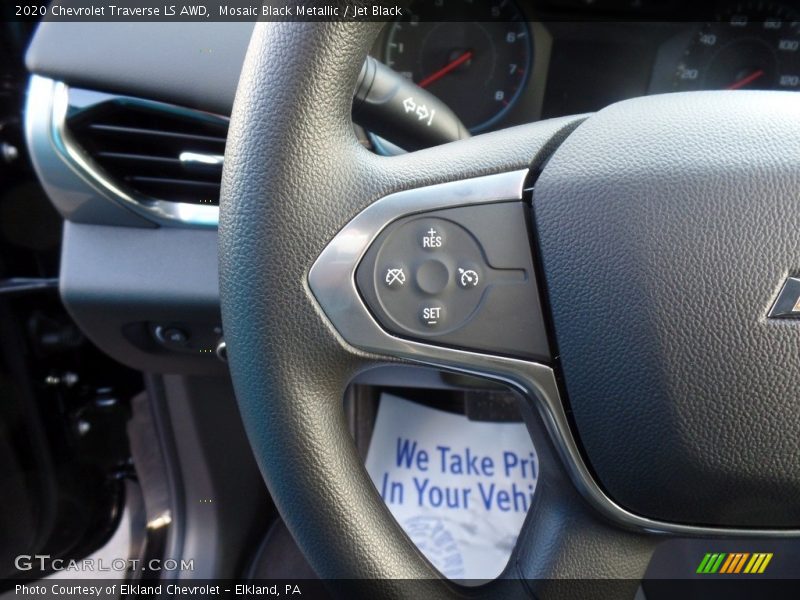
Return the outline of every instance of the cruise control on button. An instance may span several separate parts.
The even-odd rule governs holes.
[[[476,270],[469,268],[458,268],[458,281],[461,288],[468,289],[476,288],[480,280],[480,276]]]

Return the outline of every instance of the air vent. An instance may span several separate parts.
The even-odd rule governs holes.
[[[67,124],[73,138],[103,170],[119,183],[147,198],[175,202],[210,205],[218,205],[220,190],[222,163],[228,124],[227,119],[213,115],[155,103],[141,102],[122,98],[95,105],[70,117]]]

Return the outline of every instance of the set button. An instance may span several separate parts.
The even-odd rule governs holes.
[[[419,314],[421,323],[427,328],[432,329],[441,327],[445,318],[445,307],[439,302],[432,302],[430,303],[425,303],[421,305]]]

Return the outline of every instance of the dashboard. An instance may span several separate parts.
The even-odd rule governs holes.
[[[26,144],[42,186],[66,221],[61,259],[60,289],[64,302],[78,323],[106,353],[137,369],[156,372],[203,373],[222,368],[212,353],[197,353],[199,345],[210,346],[220,335],[217,259],[218,199],[228,121],[253,26],[253,22],[40,23],[29,45],[8,29],[3,37],[15,41],[3,77],[16,81],[20,101],[6,104],[18,111],[24,96]],[[649,94],[708,89],[800,89],[800,32],[797,15],[787,4],[751,0],[699,8],[684,0],[554,0],[532,4],[519,0],[427,0],[420,4],[428,13],[385,24],[370,53],[444,100],[475,134],[542,119],[599,110],[619,100]],[[192,342],[173,342],[161,334],[178,326]],[[361,141],[381,152],[377,139],[365,135]],[[435,21],[436,10],[447,9],[450,19]],[[463,7],[463,19],[452,19],[453,5]]]
[[[411,14],[387,26],[373,48],[373,55],[448,103],[473,134],[545,118],[595,111],[619,100],[649,94],[699,90],[771,89],[797,91],[800,87],[800,16],[787,4],[758,0],[719,3],[707,14],[682,13],[682,22],[668,21],[643,7],[616,14],[564,10],[563,3],[532,5],[511,0],[492,0],[475,5],[471,0],[440,0],[412,3]],[[463,14],[463,20],[452,21],[452,14]]]

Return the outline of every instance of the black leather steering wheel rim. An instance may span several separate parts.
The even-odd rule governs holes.
[[[461,142],[390,158],[373,155],[356,141],[350,116],[352,94],[360,66],[381,24],[323,22],[257,24],[242,72],[228,136],[221,201],[220,238],[220,280],[223,318],[231,372],[245,427],[264,479],[285,522],[317,574],[323,579],[359,579],[358,591],[368,597],[408,597],[408,579],[418,580],[413,594],[427,597],[536,595],[540,597],[585,598],[632,597],[652,555],[656,540],[642,533],[623,530],[601,518],[576,491],[563,470],[542,474],[541,487],[502,580],[470,591],[443,580],[395,522],[366,473],[345,421],[341,395],[357,372],[391,359],[368,355],[347,344],[323,314],[308,287],[309,269],[331,239],[351,218],[378,199],[401,190],[522,169],[540,170],[557,146],[585,119],[585,115],[550,120],[475,137]],[[619,578],[614,591],[590,583],[593,578]],[[586,584],[561,586],[560,579],[586,579]],[[540,452],[549,445],[541,428]],[[529,410],[529,423],[538,418]]]
[[[357,72],[381,24],[325,23],[277,23],[257,24],[242,73],[230,126],[223,182],[220,229],[220,265],[223,318],[231,369],[244,423],[263,475],[281,513],[317,573],[324,578],[364,578],[372,580],[383,595],[391,590],[391,579],[442,580],[396,524],[373,487],[356,452],[342,411],[342,393],[352,376],[377,360],[346,346],[320,312],[307,287],[308,270],[325,245],[349,219],[375,199],[400,190],[440,182],[525,168],[548,155],[551,148],[580,122],[580,117],[554,120],[391,159],[374,156],[359,145],[353,133],[350,110]],[[450,589],[442,581],[439,592]]]
[[[540,449],[554,453],[531,407],[537,406],[564,462],[542,473],[537,494],[504,577],[526,583],[482,586],[469,594],[610,597],[608,589],[588,583],[594,578],[619,578],[623,583],[613,596],[632,596],[663,532],[696,537],[797,538],[799,471],[796,459],[798,404],[788,401],[800,378],[800,355],[791,321],[775,322],[770,307],[800,259],[793,235],[800,228],[799,107],[792,93],[717,92],[649,97],[616,104],[588,118],[580,116],[544,121],[397,157],[378,157],[358,144],[349,114],[357,75],[380,23],[258,23],[243,68],[231,122],[223,175],[220,227],[220,280],[223,318],[233,381],[251,446],[279,511],[314,569],[324,579],[366,579],[359,592],[401,598],[408,590],[398,579],[420,579],[426,597],[464,595],[467,591],[443,580],[394,521],[369,478],[349,434],[341,401],[346,386],[359,371],[399,357],[454,369],[465,364],[463,356],[448,362],[433,345],[360,344],[338,320],[339,306],[324,306],[311,288],[314,262],[342,244],[361,247],[369,236],[352,226],[371,210],[407,189],[437,195],[443,187],[529,171],[538,176],[532,196],[534,223],[554,334],[562,354],[557,361],[575,422],[568,423],[561,401],[550,404],[549,418],[536,386],[517,385],[526,395],[527,422]],[[717,280],[720,269],[737,282],[737,299],[719,310]],[[496,356],[483,356],[489,366],[476,371],[514,384],[521,380],[501,377]],[[591,307],[576,320],[573,300],[587,289],[593,293]],[[758,452],[741,452],[742,439],[757,440]],[[560,579],[578,579],[586,584],[562,588]],[[518,361],[505,369],[529,369],[532,364]],[[600,272],[607,283],[585,287]],[[629,431],[638,442],[626,446]]]
[[[375,201],[403,190],[530,168],[536,174],[563,140],[586,118],[579,116],[540,122],[393,158],[378,157],[357,144],[349,115],[357,74],[380,23],[263,23],[257,25],[242,73],[230,129],[223,176],[220,229],[220,266],[222,309],[231,370],[245,426],[264,478],[286,523],[317,573],[325,579],[352,578],[368,580],[362,592],[400,598],[406,590],[397,579],[423,579],[425,596],[452,596],[466,591],[442,580],[393,520],[368,477],[353,444],[342,409],[342,393],[357,372],[390,359],[365,353],[347,343],[322,311],[309,286],[309,269],[341,228]],[[551,260],[567,278],[572,253],[559,254],[561,234],[571,229],[570,202],[593,202],[597,180],[610,207],[622,197],[631,204],[613,225],[660,226],[648,209],[677,227],[700,210],[726,210],[743,185],[775,192],[776,206],[760,221],[744,222],[733,211],[725,214],[729,228],[720,230],[718,247],[727,248],[733,236],[768,231],[772,222],[796,199],[794,165],[773,159],[794,137],[782,125],[798,113],[790,97],[775,95],[763,103],[771,108],[758,113],[756,96],[721,94],[652,99],[603,111],[564,144],[536,186],[549,200],[537,217],[566,225],[547,229]],[[546,472],[505,576],[528,581],[516,591],[544,596],[609,597],[607,589],[590,585],[565,589],[546,583],[563,578],[620,578],[631,584],[643,576],[658,540],[645,526],[633,531],[609,521],[580,497],[562,471]],[[756,301],[736,306],[749,322],[742,348],[752,339],[767,347],[778,335],[748,312],[766,302],[792,249],[786,244],[773,248],[770,280],[760,264],[747,291]],[[717,438],[726,444],[720,462],[729,465],[741,428],[736,424]],[[692,452],[703,453],[707,427],[723,423],[706,411],[706,421],[696,428]],[[692,213],[670,211],[669,194],[681,192]],[[737,344],[739,332],[728,321],[720,330],[709,327],[709,336],[730,335],[728,342]],[[589,233],[607,217],[603,205],[595,205],[596,214],[581,223]],[[652,285],[634,260],[628,271],[611,272],[623,282],[632,273]],[[686,132],[674,127],[684,113],[691,114],[699,130]],[[593,260],[593,237],[585,235],[567,248],[581,248]],[[471,593],[507,595],[508,588],[494,585]],[[665,139],[673,161],[663,165],[660,141]],[[770,387],[759,407],[770,420]],[[706,299],[705,277],[697,285],[701,310]],[[728,116],[744,126],[735,136],[729,132]],[[780,504],[794,488],[786,485],[775,497]],[[612,439],[605,449],[612,460],[619,447]],[[796,484],[795,471],[790,463],[773,481],[788,473]],[[693,371],[691,383],[714,385]],[[655,381],[670,370],[652,365]],[[628,249],[611,238],[602,248]],[[630,115],[636,115],[636,132],[628,137]],[[639,198],[666,196],[650,206]],[[621,138],[632,146],[615,155]],[[698,531],[724,537],[724,528]],[[747,523],[737,514],[724,525]],[[624,380],[614,396],[625,400]],[[672,403],[663,402],[668,426]],[[647,238],[632,236],[634,250]],[[655,332],[668,331],[684,315]],[[649,492],[658,491],[659,471]],[[747,500],[748,487],[735,490]],[[536,417],[528,415],[529,427],[535,428]],[[787,329],[780,329],[780,340],[788,339]],[[618,402],[624,414],[630,403]],[[595,143],[604,151],[591,154]],[[672,164],[687,168],[670,172]]]

